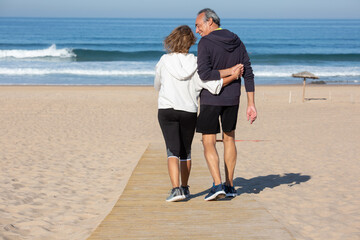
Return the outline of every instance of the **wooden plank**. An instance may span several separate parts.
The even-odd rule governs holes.
[[[262,206],[249,195],[243,194],[234,198],[208,202],[203,200],[208,191],[208,187],[211,183],[211,178],[203,156],[201,143],[193,144],[193,151],[192,155],[193,163],[190,179],[191,199],[181,202],[169,203],[165,201],[171,187],[167,169],[165,150],[163,144],[151,144],[144,153],[133,173],[123,193],[110,213],[88,239],[90,240],[123,239],[220,239],[294,239],[290,232],[282,225]]]

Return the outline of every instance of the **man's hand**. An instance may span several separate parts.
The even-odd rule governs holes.
[[[257,116],[257,111],[255,107],[255,105],[249,105],[247,108],[247,118],[248,122],[250,119],[250,124],[251,124],[256,120]]]

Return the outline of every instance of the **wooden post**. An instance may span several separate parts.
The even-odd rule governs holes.
[[[303,83],[303,93],[302,102],[304,102],[305,96],[305,88],[306,82],[306,78],[304,78]]]
[[[290,90],[289,95],[289,105],[291,103],[292,99],[292,92]]]

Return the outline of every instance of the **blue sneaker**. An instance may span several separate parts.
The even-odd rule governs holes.
[[[213,184],[212,188],[210,190],[209,194],[205,197],[205,201],[208,201],[220,199],[225,197],[226,195],[225,190],[224,192],[223,186],[222,184],[216,185]]]
[[[233,186],[230,186],[224,185],[224,189],[226,194],[226,197],[235,197],[237,196],[237,192]]]

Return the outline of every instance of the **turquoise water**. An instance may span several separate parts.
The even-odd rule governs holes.
[[[194,19],[98,19],[44,18],[0,18],[0,85],[17,84],[103,85],[152,85],[154,76],[154,66],[164,52],[162,44],[163,39],[177,26],[186,24],[194,28]],[[292,84],[301,83],[301,79],[292,78],[290,74],[305,71],[310,71],[329,84],[360,84],[360,20],[262,20],[222,19],[222,27],[237,33],[246,46],[253,65],[256,84]],[[196,55],[196,45],[190,49]]]

